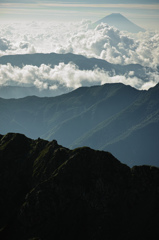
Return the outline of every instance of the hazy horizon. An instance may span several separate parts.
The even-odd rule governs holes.
[[[87,1],[69,0],[58,1],[44,0],[43,1],[37,0],[38,1],[31,0],[27,1],[13,0],[0,0],[0,10],[1,14],[0,19],[4,21],[18,21],[16,20],[24,21],[28,20],[35,21],[40,21],[38,20],[47,21],[56,21],[60,22],[75,21],[80,21],[83,19],[89,19],[92,21],[96,21],[112,13],[120,13],[135,23],[144,28],[148,30],[159,30],[159,4],[158,0],[149,1],[149,0],[143,1],[145,0],[134,1],[130,0],[125,2],[124,0],[112,0],[114,1],[106,0],[108,1],[101,0],[97,1],[97,0],[92,1],[88,0]]]

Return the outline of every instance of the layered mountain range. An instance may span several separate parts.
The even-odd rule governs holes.
[[[80,70],[93,72],[104,73],[104,77],[121,77],[141,83],[149,82],[149,84],[157,82],[159,67],[153,69],[136,64],[124,65],[112,64],[104,60],[93,58],[88,58],[70,53],[64,54],[48,53],[50,54],[37,53],[33,54],[0,56],[0,64],[2,68],[2,75],[0,86],[0,232],[0,239],[5,240],[15,239],[20,240],[57,240],[70,239],[85,240],[121,239],[134,240],[159,239],[159,143],[159,84],[147,91],[140,91],[127,85],[117,83],[100,85],[104,82],[94,79],[93,83],[83,74],[82,87],[72,91],[75,87],[70,85],[70,87],[63,81],[65,74],[61,77],[61,81],[48,75],[44,75],[50,67],[51,71],[59,66],[68,64],[67,74],[72,67],[76,73]],[[145,31],[119,14],[112,14],[94,24],[107,23],[120,29],[132,32]],[[40,67],[44,67],[46,71],[42,71],[42,75],[34,74],[39,71]],[[35,84],[35,80],[45,86]],[[32,70],[24,72],[27,68]],[[76,78],[70,78],[75,82]]]
[[[14,239],[21,240],[35,239],[56,240],[68,239],[72,240],[77,239],[98,240],[107,239],[112,240],[118,238],[131,240],[138,239],[142,240],[149,239],[158,239],[159,235],[159,225],[158,221],[159,215],[159,169],[154,167],[146,166],[135,167],[131,168],[121,163],[108,152],[98,151],[86,147],[70,150],[61,146],[54,140],[50,142],[41,139],[33,140],[28,138],[23,135],[10,133],[6,135],[0,135],[0,187],[1,191],[0,198],[0,238],[4,240]]]
[[[0,99],[0,130],[1,134],[5,134],[11,132],[23,133],[34,139],[39,137],[50,140],[56,139],[63,146],[72,148],[86,146],[96,149],[110,151],[120,160],[130,166],[136,165],[141,165],[145,164],[159,166],[158,154],[159,140],[158,136],[159,128],[159,84],[147,91],[140,91],[128,86],[121,84],[107,84],[100,86],[86,87],[82,87],[74,91],[57,97],[49,98],[28,97],[20,99]]]
[[[43,64],[48,65],[53,68],[61,63],[67,64],[71,63],[77,66],[78,70],[91,70],[98,69],[107,72],[110,77],[118,75],[127,77],[128,76],[133,78],[133,76],[146,82],[151,81],[150,77],[148,73],[152,73],[155,71],[148,67],[144,67],[138,64],[121,65],[117,64],[112,64],[104,60],[95,58],[88,58],[84,56],[70,53],[65,54],[47,53],[46,54],[42,53],[37,53],[35,54],[31,54],[7,55],[0,57],[0,64],[3,65],[10,64],[14,67],[18,67],[21,68],[27,65],[30,65],[39,67]],[[5,84],[0,87],[0,97],[5,98],[20,98],[35,95],[41,97],[50,96],[55,96],[72,91],[73,89],[64,86],[57,81],[55,82],[58,88],[54,90],[44,89],[39,89],[32,85],[33,86],[24,87],[23,84],[16,84],[16,87],[13,83],[11,84]],[[83,84],[85,86],[90,86],[93,84],[99,84],[99,82],[93,83],[89,81],[85,80]],[[130,71],[134,75],[129,76]],[[154,70],[158,72],[158,69]]]

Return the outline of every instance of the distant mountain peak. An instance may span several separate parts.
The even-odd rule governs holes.
[[[94,24],[97,25],[103,22],[104,23],[106,23],[111,26],[115,26],[117,28],[122,31],[126,31],[134,33],[143,32],[146,30],[142,28],[132,22],[124,16],[122,14],[118,13],[113,13],[101,19]]]
[[[120,16],[124,16],[120,13],[113,13],[111,15],[110,13],[110,17],[112,15]]]

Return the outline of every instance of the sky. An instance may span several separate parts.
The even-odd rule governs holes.
[[[68,0],[56,1],[48,0],[44,1],[38,0],[0,0],[0,20],[6,20],[10,21],[17,20],[32,20],[71,21],[78,21],[82,19],[89,19],[93,21],[96,21],[110,14],[115,12],[119,12],[132,21],[137,24],[144,28],[149,29],[159,29],[159,0],[79,0]]]

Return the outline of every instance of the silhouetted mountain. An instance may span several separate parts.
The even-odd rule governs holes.
[[[62,62],[66,64],[71,63],[75,63],[80,70],[93,70],[96,68],[108,71],[110,76],[119,75],[123,75],[127,76],[131,70],[136,77],[141,79],[146,82],[150,80],[148,74],[145,73],[154,71],[150,68],[145,68],[138,64],[132,64],[121,66],[123,65],[113,64],[101,59],[92,58],[88,58],[81,55],[77,55],[70,53],[64,54],[48,53],[50,54],[36,53],[37,54],[14,55],[7,55],[0,57],[0,64],[5,64],[9,63],[13,66],[17,66],[21,68],[26,65],[40,66],[42,64],[50,65],[52,68]],[[65,87],[57,82],[58,87],[55,91],[47,89],[43,90],[39,90],[34,87],[5,86],[0,87],[0,97],[5,98],[19,98],[27,96],[34,95],[41,97],[48,96],[56,96],[67,92],[72,90]],[[82,83],[88,86],[92,86],[92,83],[88,81],[86,83]],[[98,82],[95,84],[99,84]]]
[[[111,26],[115,26],[117,28],[121,31],[126,31],[134,33],[143,32],[146,30],[140,27],[135,24],[119,13],[113,13],[101,19],[94,24],[97,25],[103,22],[104,23],[106,23]]]
[[[86,147],[70,150],[58,145],[56,141],[49,142],[41,139],[33,140],[27,138],[23,135],[10,133],[4,136],[0,135],[0,187],[1,191],[0,200],[0,239],[5,240],[14,239],[19,240],[38,239],[53,240],[73,239],[101,240],[106,239],[113,240],[118,238],[131,240],[138,239],[142,240],[149,239],[158,239],[159,235],[159,225],[158,221],[159,215],[159,169],[154,167],[147,166],[133,167],[132,169],[121,163],[108,152],[96,151]]]
[[[111,151],[119,160],[131,166],[135,164],[139,165],[146,164],[159,166],[158,156],[159,150],[158,142],[159,122],[159,85],[147,91],[140,91],[122,84],[106,84],[102,86],[83,87],[67,94],[52,98],[27,97],[22,99],[0,99],[0,133],[5,134],[8,132],[16,132],[23,133],[32,138],[36,138],[41,137],[50,140],[55,139],[64,146],[73,148],[81,146],[87,146],[98,149]]]

